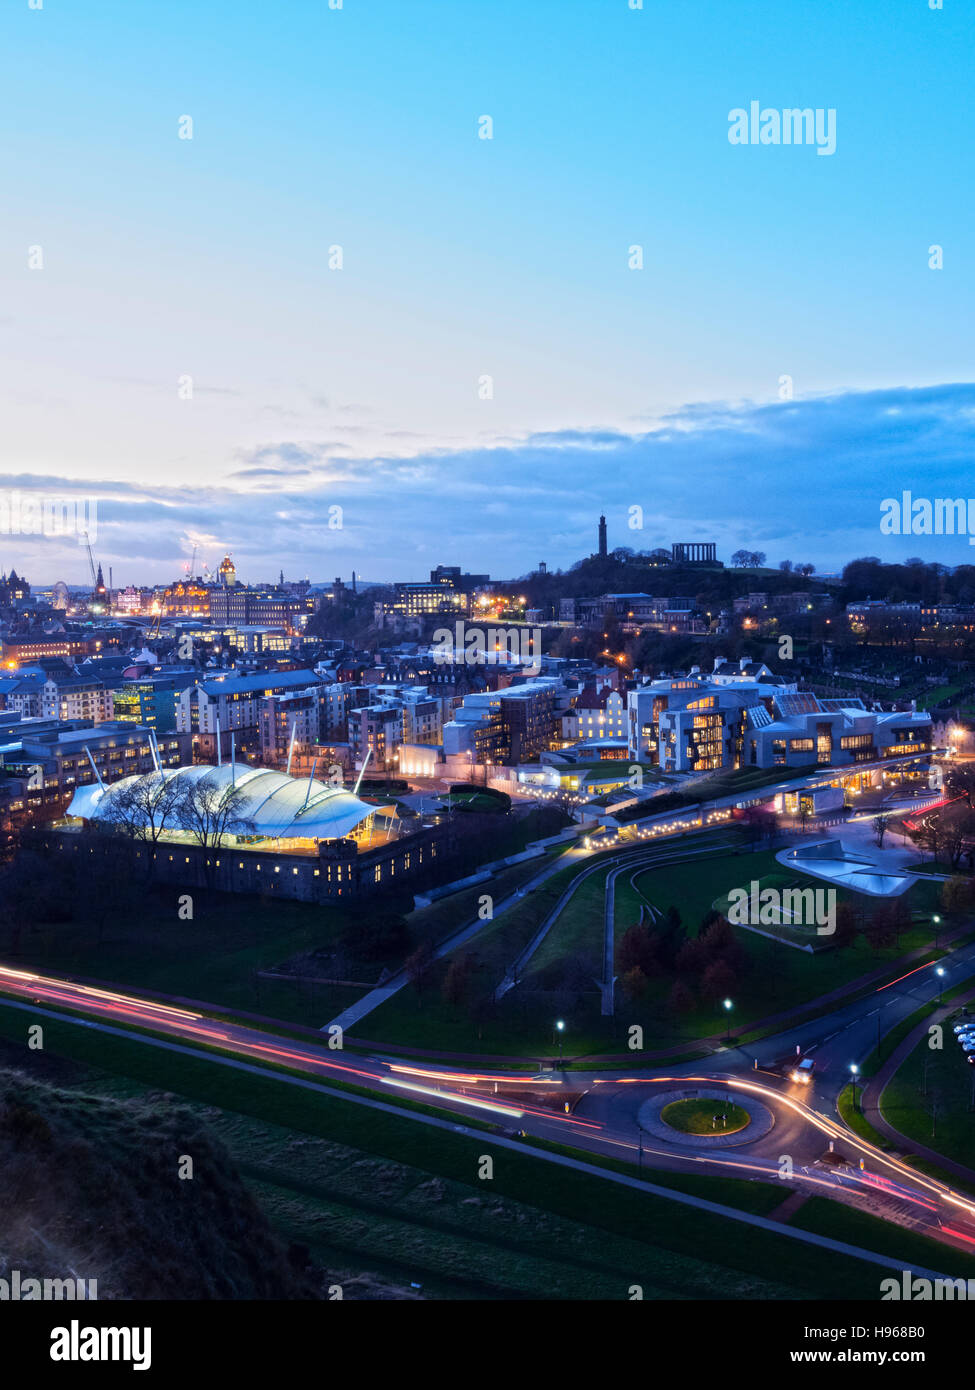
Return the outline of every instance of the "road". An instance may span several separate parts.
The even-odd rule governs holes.
[[[32,1018],[58,1018],[125,1037],[124,1028],[148,1029],[156,1036],[132,1035],[148,1044],[180,1050],[207,1045],[220,1049],[228,1065],[277,1064],[318,1082],[336,1081],[357,1086],[387,1104],[395,1093],[497,1123],[511,1140],[515,1135],[551,1140],[595,1155],[629,1159],[649,1168],[747,1178],[782,1184],[784,1192],[828,1196],[966,1251],[975,1248],[975,1199],[919,1172],[852,1133],[828,1112],[848,1077],[849,1060],[870,1052],[875,1042],[875,998],[852,1005],[801,1029],[790,1029],[747,1050],[728,1048],[707,1061],[650,1073],[621,1069],[609,1072],[549,1071],[533,1077],[492,1069],[465,1070],[412,1064],[384,1057],[354,1057],[321,1043],[298,1041],[161,1002],[32,972],[0,967],[0,992]],[[703,1084],[727,1090],[729,1096],[755,1100],[772,1112],[775,1123],[768,1133],[735,1149],[707,1150],[679,1135],[672,1144],[647,1135],[636,1120],[642,1105],[656,1093],[692,1091]],[[927,966],[884,990],[884,1029],[935,997],[939,988],[972,974],[975,946],[946,957],[943,981]],[[775,1069],[798,1046],[818,1060],[813,1086],[801,1088]],[[798,1236],[796,1229],[770,1222],[785,1235]],[[739,1221],[746,1214],[716,1207]],[[408,1119],[417,1112],[397,1111]]]

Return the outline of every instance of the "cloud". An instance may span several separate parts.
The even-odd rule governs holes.
[[[607,515],[610,543],[644,550],[679,540],[714,539],[724,560],[739,546],[764,549],[772,560],[811,561],[825,571],[867,552],[896,559],[914,553],[952,565],[972,559],[965,538],[883,537],[879,530],[880,501],[907,488],[920,497],[967,495],[975,431],[975,383],[831,394],[776,403],[701,402],[640,422],[630,431],[604,428],[553,430],[460,447],[334,458],[335,440],[281,440],[235,451],[236,471],[209,485],[173,488],[103,479],[87,482],[21,473],[0,478],[0,487],[99,497],[98,556],[129,582],[172,578],[191,534],[219,538],[205,558],[213,565],[230,548],[244,578],[270,577],[280,569],[321,578],[354,569],[370,580],[423,575],[432,557],[502,576],[523,574],[544,559],[551,568],[566,566],[595,549],[597,517]],[[84,578],[76,547],[40,538],[0,538],[6,563],[33,564],[38,581]],[[329,528],[330,507],[342,507],[343,528]],[[636,508],[642,508],[642,529],[630,529]]]

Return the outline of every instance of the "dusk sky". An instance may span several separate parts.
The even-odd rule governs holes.
[[[119,585],[173,579],[194,549],[213,567],[230,549],[241,577],[417,578],[441,561],[501,577],[569,564],[596,548],[596,518],[606,512],[612,547],[714,539],[725,562],[740,545],[829,570],[862,553],[957,563],[975,558],[966,538],[881,536],[880,501],[890,495],[975,496],[971,467],[975,414],[971,56],[975,27],[971,7],[949,0],[936,12],[923,0],[710,0],[629,8],[625,0],[348,0],[332,11],[324,0],[142,4],[126,0],[9,0],[0,16],[3,121],[0,238],[3,451],[0,488],[97,499],[97,556]],[[764,108],[836,108],[836,149],[729,144],[729,112],[755,100]],[[37,583],[86,580],[87,558],[73,541],[0,534],[0,568],[16,567]],[[627,529],[628,507],[644,507],[644,530]],[[478,139],[480,117],[493,118],[493,140]],[[943,247],[943,269],[929,269],[930,246]],[[630,247],[642,246],[644,269],[629,269]],[[332,506],[342,507],[342,529],[327,527]]]

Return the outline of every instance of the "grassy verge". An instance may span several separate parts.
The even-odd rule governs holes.
[[[220,1110],[337,1144],[464,1186],[483,1203],[511,1201],[577,1225],[587,1255],[612,1239],[634,1242],[640,1254],[617,1272],[619,1297],[626,1298],[628,1285],[645,1278],[653,1289],[667,1288],[673,1296],[754,1297],[758,1287],[776,1289],[769,1296],[842,1298],[875,1296],[876,1272],[857,1260],[810,1248],[760,1230],[749,1230],[747,1240],[730,1240],[726,1221],[646,1194],[637,1194],[587,1174],[552,1168],[526,1155],[491,1146],[491,1139],[441,1130],[287,1084],[280,1078],[239,1072],[211,1060],[161,1052],[135,1040],[100,1037],[96,1032],[47,1020],[44,1052],[32,1054],[25,1046],[17,1049],[18,1065],[28,1070],[34,1058],[66,1057],[77,1066],[98,1068],[143,1086],[177,1091],[181,1096],[211,1107],[218,1098]],[[23,1040],[23,1017],[0,1007],[0,1033]],[[494,1160],[490,1187],[478,1179],[485,1154]],[[364,1190],[369,1191],[369,1171],[362,1171]],[[288,1183],[277,1183],[279,1191],[288,1192]]]
[[[898,1132],[971,1169],[975,1166],[975,1067],[969,1066],[946,1024],[943,1050],[931,1050],[925,1037],[908,1056],[885,1088],[880,1101],[882,1115]]]
[[[793,1214],[789,1224],[801,1229],[875,1250],[905,1262],[905,1267],[918,1266],[957,1277],[975,1278],[975,1257],[953,1249],[933,1239],[884,1222],[863,1212],[825,1198],[812,1197]],[[879,1282],[889,1276],[889,1272],[877,1268],[874,1298],[879,1296]]]

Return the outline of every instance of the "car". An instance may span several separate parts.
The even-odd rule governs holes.
[[[975,1029],[975,1019],[968,1019],[960,1021],[953,1026],[954,1033],[958,1033],[968,1031]]]
[[[964,1044],[962,1049],[966,1054],[971,1052],[975,1052],[975,1041]]]
[[[792,1068],[789,1074],[791,1080],[799,1084],[807,1085],[811,1083],[813,1073],[815,1065],[813,1058],[808,1057],[801,1060],[796,1066]]]

